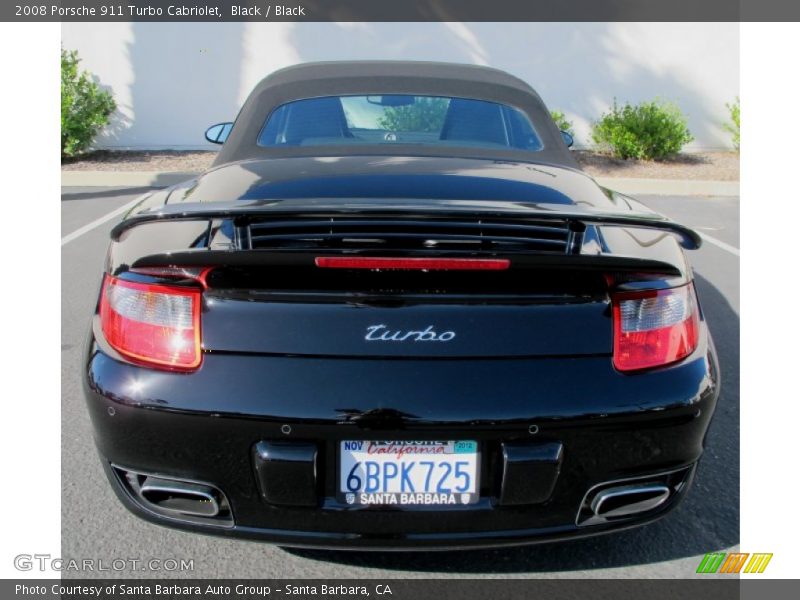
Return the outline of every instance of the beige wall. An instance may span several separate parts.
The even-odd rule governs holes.
[[[578,145],[590,145],[589,126],[615,99],[637,101],[659,97],[673,101],[688,115],[690,128],[696,139],[693,150],[729,147],[729,137],[720,126],[727,118],[725,103],[733,100],[739,89],[739,25],[735,23],[236,23],[123,23],[105,24],[63,23],[61,40],[65,49],[78,49],[86,67],[113,91],[121,110],[109,131],[99,141],[99,146],[146,149],[169,148],[207,148],[203,135],[206,125],[234,118],[242,102],[257,81],[276,68],[304,61],[347,59],[411,59],[479,63],[506,70],[529,82],[541,95],[550,108],[562,110],[575,124]]]

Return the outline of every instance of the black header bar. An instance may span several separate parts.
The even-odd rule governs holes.
[[[120,599],[129,600],[273,600],[277,599],[310,600],[557,600],[565,599],[620,600],[673,600],[677,598],[711,600],[758,600],[754,597],[741,594],[739,577],[734,576],[726,579],[717,578],[685,580],[546,580],[404,579],[266,580],[152,579],[116,579],[0,580],[0,595],[4,600],[21,599],[85,600],[89,599],[112,600]],[[797,586],[772,586],[768,598],[796,598],[788,594],[797,591]]]
[[[363,0],[288,0],[281,2],[266,0],[111,0],[12,0],[0,3],[0,21],[79,21],[83,22],[156,21],[166,22],[287,21],[312,22],[357,21],[401,22],[448,21],[475,22],[594,22],[676,22],[800,21],[800,2],[789,0]]]

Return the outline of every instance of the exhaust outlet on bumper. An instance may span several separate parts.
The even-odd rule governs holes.
[[[664,485],[630,485],[605,489],[596,495],[591,503],[591,510],[597,517],[608,518],[628,516],[655,509],[663,504],[669,498],[670,492],[669,488]]]
[[[603,482],[594,486],[587,491],[580,506],[576,520],[578,526],[598,525],[618,521],[648,518],[665,511],[676,503],[677,499],[688,489],[694,473],[695,465],[676,470],[649,475]]]
[[[197,524],[204,524],[228,527],[235,525],[230,505],[224,493],[215,486],[203,482],[169,478],[164,476],[134,471],[110,464],[110,472],[127,498],[141,509],[174,520]]]
[[[139,493],[143,500],[158,507],[162,510],[184,515],[207,517],[216,517],[220,511],[218,502],[213,489],[209,486],[148,476],[141,485]]]

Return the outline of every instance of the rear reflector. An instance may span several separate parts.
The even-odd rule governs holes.
[[[696,299],[692,283],[682,287],[660,290],[616,294],[612,296],[614,323],[614,367],[621,371],[632,371],[667,365],[690,355],[697,347],[699,331],[699,320]]]
[[[314,262],[319,268],[353,269],[417,270],[505,270],[509,268],[511,262],[507,259],[482,259],[460,258],[405,258],[383,257],[317,257]]]
[[[139,283],[127,281],[106,275],[101,296],[100,313],[102,331],[109,344],[120,353],[136,361],[171,369],[188,370],[198,367],[201,361],[200,332],[200,290],[181,287]]]

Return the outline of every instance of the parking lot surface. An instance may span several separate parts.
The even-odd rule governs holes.
[[[120,216],[107,217],[139,196],[145,189],[115,188],[62,188],[62,557],[101,560],[108,566],[114,559],[192,559],[193,571],[151,571],[140,564],[138,570],[63,572],[64,577],[338,578],[521,577],[681,578],[694,576],[701,557],[709,551],[732,551],[739,543],[739,198],[642,196],[639,200],[706,235],[707,243],[691,255],[703,308],[719,352],[724,388],[707,441],[707,449],[689,496],[673,514],[649,526],[608,536],[510,549],[454,552],[372,553],[285,550],[268,544],[227,540],[175,531],[147,523],[128,513],[115,497],[104,476],[92,440],[92,430],[81,393],[80,372],[83,346],[96,297],[109,231]]]

